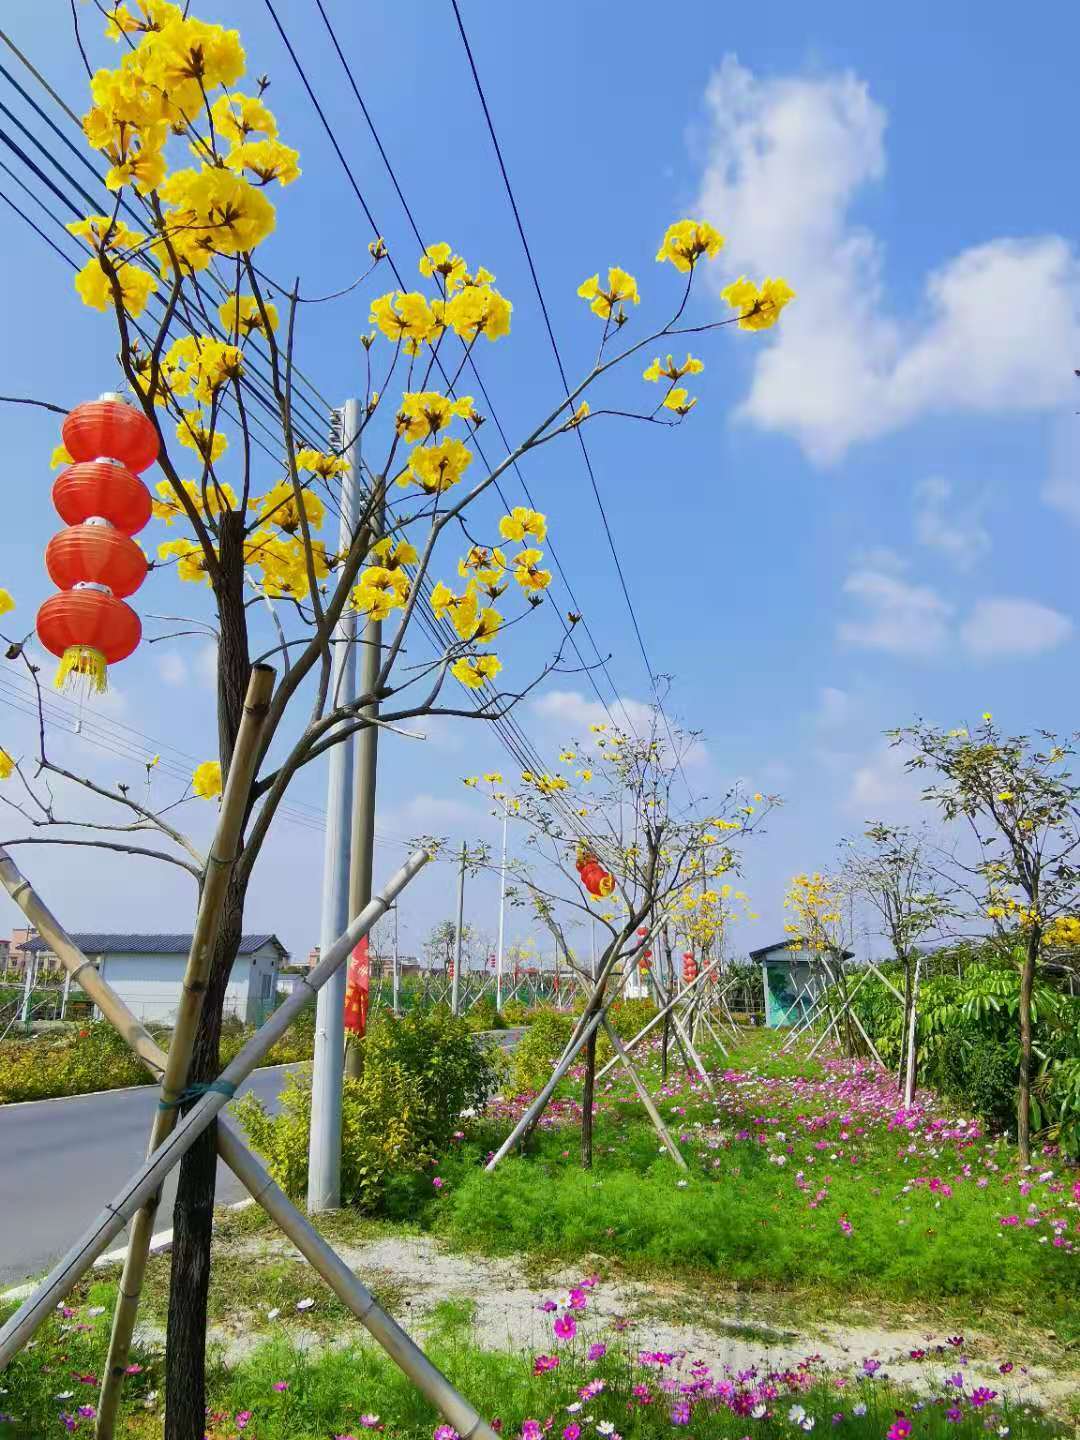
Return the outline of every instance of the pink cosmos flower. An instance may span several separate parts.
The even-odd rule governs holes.
[[[278,1381],[273,1383],[272,1389],[277,1392],[283,1392],[287,1390],[289,1386],[287,1381]]]
[[[552,1328],[557,1339],[564,1340],[573,1339],[577,1332],[577,1322],[569,1312],[557,1317]]]
[[[538,1375],[552,1371],[558,1367],[560,1363],[560,1358],[556,1355],[538,1355],[534,1358],[533,1371],[534,1375]]]
[[[441,1177],[435,1176],[432,1181],[433,1186],[436,1190],[440,1190],[445,1187],[446,1182]]]
[[[911,1421],[901,1415],[887,1431],[886,1440],[907,1440],[912,1428]]]
[[[589,1346],[587,1353],[587,1359],[591,1362],[595,1362],[603,1358],[606,1354],[606,1345],[602,1343],[595,1343]]]
[[[235,1420],[236,1427],[242,1430],[246,1428],[252,1417],[252,1411],[242,1411],[237,1413]]]
[[[453,1426],[446,1424],[441,1424],[433,1431],[433,1440],[460,1440],[460,1436]]]
[[[581,1432],[581,1427],[576,1422],[572,1422],[564,1428],[562,1435],[564,1440],[579,1440]]]

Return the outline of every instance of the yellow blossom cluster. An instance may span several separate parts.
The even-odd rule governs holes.
[[[606,291],[600,285],[599,272],[581,283],[577,292],[578,296],[590,302],[590,310],[606,321],[614,316],[616,325],[625,321],[625,303],[632,303],[636,305],[641,302],[636,279],[621,267],[610,267],[608,271],[608,282]]]
[[[352,593],[353,604],[357,611],[376,621],[382,621],[394,610],[405,606],[411,592],[411,582],[404,567],[416,563],[419,557],[415,547],[407,541],[396,541],[391,537],[385,537],[370,548],[368,558],[371,563],[361,572],[358,583]]]
[[[0,780],[4,780],[9,779],[15,768],[15,761],[6,750],[0,747]]]
[[[772,327],[777,321],[782,310],[794,297],[795,293],[784,279],[765,279],[760,287],[743,277],[721,291],[721,297],[735,310],[740,312],[738,323],[739,328],[749,330],[762,330]]]
[[[392,291],[372,301],[368,320],[388,339],[403,346],[407,354],[417,355],[424,344],[434,345],[448,328],[470,345],[482,334],[491,342],[509,334],[512,305],[493,285],[494,275],[481,266],[471,275],[462,257],[454,255],[449,245],[442,243],[428,247],[419,263],[420,274],[436,279],[443,293],[431,299],[418,291]]]
[[[839,943],[839,927],[841,922],[839,886],[834,878],[820,873],[804,874],[793,876],[783,906],[794,913],[797,922],[784,924],[785,932],[793,937],[792,946],[796,949],[805,948],[816,954],[826,953],[836,948]]]
[[[100,310],[113,306],[116,294],[127,313],[136,318],[159,283],[153,269],[140,261],[149,251],[163,273],[178,267],[186,273],[204,269],[215,256],[253,250],[275,227],[274,207],[261,190],[274,180],[286,185],[298,176],[297,154],[278,140],[276,120],[262,100],[231,89],[245,71],[246,57],[237,31],[199,20],[168,0],[136,0],[135,5],[117,4],[107,11],[107,35],[126,44],[116,67],[98,69],[90,79],[91,107],[81,121],[87,141],[109,161],[105,184],[115,192],[131,186],[139,193],[157,192],[162,224],[152,240],[108,217],[91,216],[71,228],[93,253],[74,281],[84,303]],[[170,171],[165,147],[171,136],[186,137],[195,164]]]

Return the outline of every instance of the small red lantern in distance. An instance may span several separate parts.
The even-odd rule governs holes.
[[[68,527],[52,538],[46,550],[46,569],[61,592],[46,599],[38,613],[36,627],[41,644],[60,659],[56,687],[84,678],[89,688],[100,692],[106,688],[107,667],[129,657],[142,638],[139,617],[121,598],[134,593],[144,581],[148,566],[141,549],[130,537],[148,523],[152,498],[138,475],[158,458],[158,439],[153,424],[115,394],[104,394],[99,400],[76,407],[64,420],[61,437],[74,463],[59,476],[52,490],[53,503]]]
[[[683,977],[684,983],[691,983],[697,978],[698,970],[697,964],[691,952],[685,952],[683,958]]]

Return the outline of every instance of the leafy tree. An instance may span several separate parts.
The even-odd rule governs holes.
[[[312,296],[273,281],[265,249],[277,222],[271,192],[299,177],[298,154],[283,141],[260,79],[255,95],[238,89],[247,63],[238,32],[202,21],[168,0],[109,7],[107,26],[118,60],[93,72],[85,137],[106,162],[114,204],[69,226],[89,254],[74,283],[81,301],[111,317],[122,386],[157,431],[161,475],[153,512],[165,529],[154,564],[155,579],[171,573],[207,600],[179,629],[216,641],[218,755],[203,762],[180,794],[162,794],[162,775],[147,761],[147,789],[102,785],[56,761],[43,711],[34,783],[17,757],[0,750],[0,780],[18,773],[24,787],[14,805],[32,831],[5,843],[88,844],[177,866],[203,886],[207,858],[177,823],[177,804],[216,798],[229,771],[253,659],[273,660],[284,670],[268,713],[242,846],[232,869],[189,1078],[203,1084],[218,1074],[223,995],[240,939],[251,875],[292,783],[308,764],[359,732],[433,714],[498,721],[549,672],[562,669],[576,614],[547,663],[506,687],[500,681],[510,627],[541,606],[552,576],[542,563],[547,517],[523,506],[486,523],[473,518],[479,502],[522,458],[606,414],[666,428],[682,424],[696,404],[683,381],[704,367],[697,357],[653,359],[644,371],[649,403],[619,399],[592,411],[587,393],[601,378],[726,324],[752,332],[773,325],[793,294],[783,280],[737,281],[724,292],[731,314],[710,324],[682,320],[699,269],[718,255],[724,238],[708,223],[686,218],[668,227],[656,258],[680,276],[667,319],[620,339],[642,297],[634,276],[616,266],[580,286],[589,357],[586,372],[490,465],[477,438],[484,418],[459,384],[479,345],[499,344],[510,331],[512,307],[482,264],[470,265],[446,243],[432,244],[419,260],[420,288],[410,290],[381,235],[369,238],[370,269],[344,291],[322,282]],[[216,1154],[212,1127],[183,1158],[176,1193],[166,1372],[166,1440],[201,1440],[205,1410],[205,1336]],[[311,302],[349,293],[390,268],[390,289],[374,284],[359,366],[363,390],[358,427],[329,446],[298,414],[296,355],[308,317],[328,315]],[[336,652],[354,644],[361,624],[386,626],[378,675],[370,692],[345,700],[334,683]],[[52,787],[58,782],[82,788],[123,813],[95,835],[72,836],[63,826],[88,824],[82,814],[67,814]],[[64,658],[64,669],[95,683],[103,679],[104,658],[82,647]],[[1,637],[36,673],[24,635]],[[319,536],[328,517],[344,520],[335,536]],[[353,519],[351,470],[355,461],[359,491]],[[435,639],[425,660],[419,630]],[[0,614],[14,605],[0,590]]]
[[[919,942],[934,932],[953,910],[949,896],[943,893],[938,872],[930,862],[926,836],[902,826],[877,821],[867,824],[862,845],[849,844],[843,867],[843,880],[848,893],[864,901],[875,913],[903,977],[904,1008],[900,1055],[898,1061],[898,1085],[903,1089],[905,1053],[910,1045],[916,949]],[[916,1073],[916,1059],[913,1048],[909,1058],[909,1089],[913,1092]]]
[[[978,848],[972,870],[980,885],[983,914],[1001,929],[1012,928],[1019,933],[1021,960],[1017,1011],[1020,1040],[1017,1109],[1017,1134],[1022,1164],[1031,1163],[1031,1101],[1034,1078],[1032,994],[1048,928],[1075,906],[1080,872],[1076,866],[1080,840],[1077,808],[1080,788],[1067,766],[1075,751],[1076,735],[1063,740],[1043,730],[1036,737],[1003,735],[987,712],[973,732],[966,728],[944,730],[922,722],[891,732],[894,741],[914,750],[906,768],[933,775],[923,794],[949,820],[967,822]]]

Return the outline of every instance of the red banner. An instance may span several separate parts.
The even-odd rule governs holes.
[[[347,967],[344,1020],[346,1030],[361,1037],[365,1034],[369,1000],[370,974],[368,937],[364,936],[358,943],[349,959]]]

